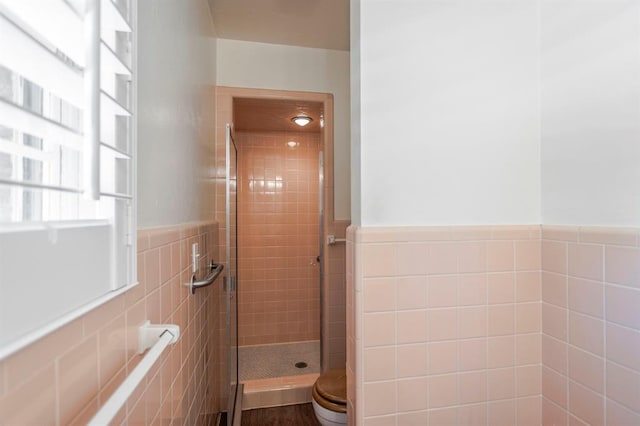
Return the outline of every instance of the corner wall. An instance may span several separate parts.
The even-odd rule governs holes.
[[[640,303],[640,252],[638,248],[638,229],[640,221],[640,124],[637,118],[640,112],[640,4],[634,1],[583,2],[541,0],[541,86],[542,136],[541,143],[543,250],[542,297],[543,345],[543,418],[546,424],[640,424],[640,324],[637,320]]]
[[[639,227],[640,223],[640,102],[640,3],[632,0],[615,0],[603,2],[578,2],[567,0],[542,0],[541,5],[541,132],[542,223],[546,225]]]
[[[640,303],[640,230],[625,228],[570,227],[542,226],[542,360],[543,424],[602,425],[627,425],[640,424],[640,320],[638,314]]]

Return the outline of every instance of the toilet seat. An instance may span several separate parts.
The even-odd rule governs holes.
[[[312,393],[313,398],[318,404],[327,409],[339,413],[346,413],[347,409],[346,386],[346,369],[334,369],[326,372],[321,375],[313,386]]]
[[[347,413],[347,408],[346,404],[342,404],[336,403],[326,399],[319,395],[315,385],[312,390],[312,396],[315,401],[321,406],[326,409],[337,413]]]

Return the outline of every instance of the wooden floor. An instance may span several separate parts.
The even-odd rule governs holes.
[[[307,404],[293,405],[271,408],[248,410],[242,412],[242,426],[278,426],[282,425],[303,426],[320,426],[320,423],[316,419],[312,404]]]

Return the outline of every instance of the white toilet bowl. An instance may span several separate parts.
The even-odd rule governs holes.
[[[347,424],[347,417],[346,408],[347,404],[346,397],[346,373],[345,369],[336,369],[322,373],[314,385],[312,391],[312,403],[316,417],[322,426],[338,426]]]
[[[347,424],[347,413],[341,413],[329,410],[323,407],[319,404],[313,398],[312,402],[315,414],[319,422],[323,426],[339,426]]]

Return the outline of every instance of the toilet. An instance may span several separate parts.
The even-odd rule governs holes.
[[[347,425],[347,419],[346,380],[346,369],[334,369],[321,374],[315,383],[312,390],[312,402],[315,414],[318,420],[322,426],[328,426]]]

